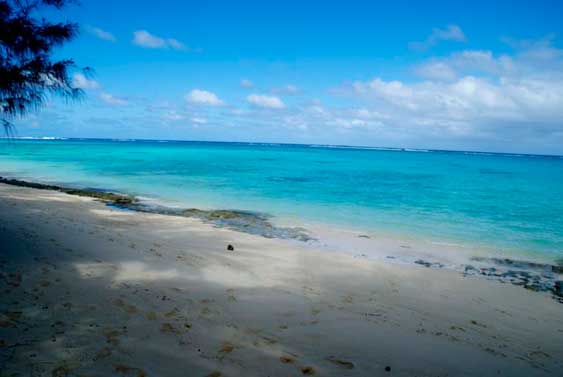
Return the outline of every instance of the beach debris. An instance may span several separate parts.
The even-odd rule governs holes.
[[[554,284],[553,292],[554,292],[556,296],[563,297],[563,281],[556,281]]]
[[[315,373],[315,369],[311,366],[303,366],[301,369],[302,374],[307,375],[314,375]]]
[[[228,244],[227,249],[229,251],[234,251],[234,246],[232,244]]]
[[[214,371],[210,373],[205,377],[221,377],[222,375],[222,373],[218,371]]]
[[[347,369],[352,369],[356,366],[351,362],[335,358],[334,356],[331,356],[326,359],[326,360],[334,364]]]
[[[365,234],[361,234],[357,236],[359,237],[357,238],[363,238],[370,239],[371,237]]]

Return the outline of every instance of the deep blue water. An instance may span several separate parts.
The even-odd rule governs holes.
[[[230,143],[86,140],[19,140],[0,141],[0,174],[36,180],[115,190],[158,199],[177,205],[262,211],[283,218],[293,218],[358,229],[412,234],[439,241],[458,242],[541,254],[550,258],[563,257],[563,157],[435,151],[411,151],[294,145]]]

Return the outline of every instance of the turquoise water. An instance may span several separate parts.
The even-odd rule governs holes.
[[[231,143],[131,141],[86,140],[0,140],[0,174],[30,179],[114,190],[162,200],[173,205],[252,210],[269,213],[281,218],[290,218],[341,226],[353,229],[406,233],[438,241],[460,243],[540,254],[554,260],[563,256],[563,157],[432,151],[410,151],[313,146]]]

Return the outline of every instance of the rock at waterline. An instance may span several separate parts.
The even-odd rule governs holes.
[[[229,251],[234,251],[234,246],[230,244],[228,244],[227,249]]]
[[[563,281],[556,281],[554,284],[553,290],[556,295],[562,297],[563,297]]]

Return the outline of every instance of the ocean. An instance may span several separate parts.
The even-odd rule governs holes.
[[[563,258],[563,157],[531,155],[425,150],[412,150],[311,145],[166,141],[70,139],[5,139],[0,142],[0,175],[40,182],[110,190],[136,195],[149,202],[157,202],[171,207],[248,210],[273,215],[273,221],[306,227],[312,224],[397,237],[414,237],[438,244],[450,244],[489,250],[492,255],[511,255],[553,261]]]

